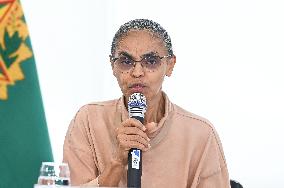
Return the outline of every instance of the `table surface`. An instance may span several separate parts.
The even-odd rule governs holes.
[[[35,184],[34,187],[35,188],[96,188],[93,186],[67,186],[53,185],[39,185]]]

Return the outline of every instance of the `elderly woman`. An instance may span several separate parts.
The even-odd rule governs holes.
[[[141,179],[142,187],[148,188],[157,187],[225,188],[230,187],[226,163],[221,144],[217,134],[210,122],[205,119],[187,111],[172,103],[162,90],[162,86],[165,76],[170,77],[176,62],[176,58],[173,52],[170,38],[165,29],[155,22],[144,19],[136,19],[122,25],[115,35],[113,40],[110,58],[113,74],[116,78],[123,95],[120,99],[102,102],[92,103],[84,106],[80,109],[71,123],[65,139],[64,148],[64,161],[69,164],[71,175],[71,184],[76,185],[117,186],[126,186],[127,178],[127,163],[128,153],[131,148],[137,148],[143,151],[143,171]],[[128,117],[127,106],[127,100],[130,95],[137,92],[141,93],[147,98],[147,110],[145,114],[144,125],[135,119]]]

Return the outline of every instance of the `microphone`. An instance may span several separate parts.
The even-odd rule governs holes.
[[[128,156],[128,161],[127,182],[127,187],[132,187],[141,188],[142,165],[142,151],[139,149],[135,148],[131,148],[129,151]],[[128,104],[128,108],[129,116],[130,118],[134,118],[138,120],[143,124],[144,119],[144,115],[146,111],[147,107],[146,102],[146,98],[143,94],[139,93],[134,93],[129,97]]]

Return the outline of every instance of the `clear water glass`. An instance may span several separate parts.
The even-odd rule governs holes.
[[[40,170],[40,174],[38,180],[38,185],[58,185],[62,186],[67,185],[65,186],[71,185],[70,180],[70,173],[69,168],[67,163],[63,163],[47,162],[42,162],[42,164]]]

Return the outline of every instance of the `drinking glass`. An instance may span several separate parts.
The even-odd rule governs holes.
[[[40,170],[40,174],[38,180],[38,185],[58,185],[62,186],[66,185],[67,186],[71,184],[70,181],[70,173],[69,168],[67,163],[63,163],[47,162],[42,162],[42,164]]]

